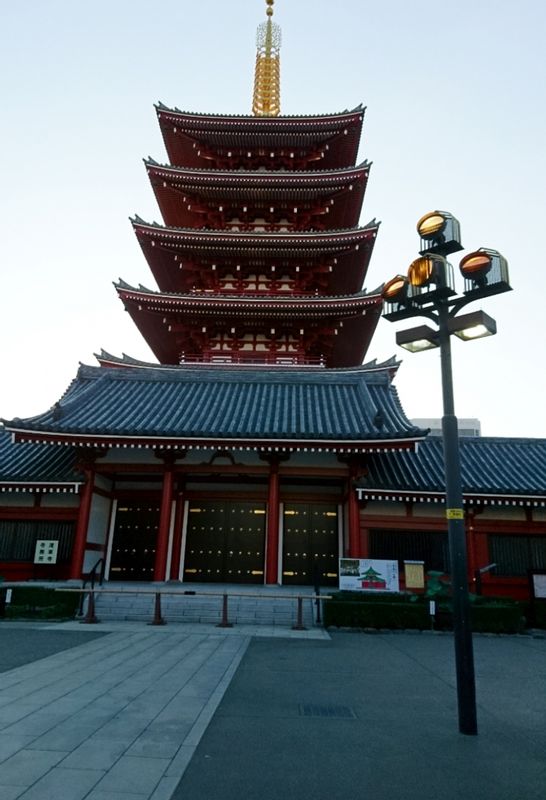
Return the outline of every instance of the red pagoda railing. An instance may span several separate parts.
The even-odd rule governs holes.
[[[311,357],[300,354],[268,354],[266,353],[258,355],[254,354],[231,353],[219,354],[191,355],[184,354],[180,357],[179,364],[235,364],[243,366],[246,365],[252,366],[263,365],[284,367],[288,366],[311,367],[325,367],[326,363],[324,357]]]

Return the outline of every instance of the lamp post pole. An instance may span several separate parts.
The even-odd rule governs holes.
[[[477,735],[477,721],[474,664],[468,585],[466,543],[462,491],[457,419],[454,407],[450,333],[448,328],[449,306],[441,301],[437,307],[438,315],[443,404],[442,424],[446,491],[446,511],[452,582],[453,616],[459,729],[462,734]]]
[[[436,326],[436,330],[424,325],[396,333],[396,343],[414,353],[440,346],[443,405],[442,423],[446,496],[446,512],[452,584],[453,618],[459,727],[461,734],[477,735],[476,695],[467,567],[466,536],[464,520],[458,425],[454,405],[450,335],[454,334],[465,341],[496,333],[496,322],[482,311],[457,316],[458,312],[473,300],[510,290],[507,261],[498,251],[484,248],[471,252],[460,261],[459,268],[465,280],[464,294],[456,297],[451,265],[445,260],[448,255],[462,250],[459,221],[448,212],[436,210],[425,214],[416,225],[421,239],[420,257],[411,263],[407,275],[397,275],[383,286],[382,297],[386,304],[383,316],[390,321],[427,316]]]

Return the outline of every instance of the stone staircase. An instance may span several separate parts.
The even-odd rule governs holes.
[[[106,583],[102,588],[97,587],[95,594],[95,615],[101,621],[118,621],[127,620],[151,622],[154,617],[156,597],[156,590],[161,593],[161,615],[166,622],[218,624],[222,619],[224,594],[228,594],[227,609],[228,622],[233,624],[278,626],[291,628],[297,622],[298,596],[302,596],[302,617],[305,628],[314,628],[316,615],[316,603],[310,598],[314,591],[309,587],[254,587],[246,592],[246,587],[231,586],[183,588],[170,588],[164,584],[156,586],[148,584],[132,588],[125,584],[119,588]]]

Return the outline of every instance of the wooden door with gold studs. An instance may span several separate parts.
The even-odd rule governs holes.
[[[156,547],[156,543],[159,521],[159,506],[153,503],[125,504],[121,503],[117,506],[109,574],[109,579],[113,581],[119,580],[128,581],[152,581],[153,577]]]
[[[264,555],[266,510],[264,503],[215,500],[217,501],[193,501],[189,503],[184,568],[184,582],[248,583],[261,584],[264,580]]]
[[[339,556],[338,515],[337,505],[314,503],[285,503],[283,514],[283,563],[282,578],[283,584],[298,585],[314,585],[318,578],[321,586],[338,585],[338,560]]]

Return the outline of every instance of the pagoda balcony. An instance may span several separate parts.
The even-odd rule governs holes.
[[[256,366],[301,367],[326,367],[326,361],[323,356],[313,357],[298,353],[258,353],[231,352],[221,353],[192,354],[182,354],[179,360],[179,364],[199,364],[218,365],[235,364],[239,366]]]

